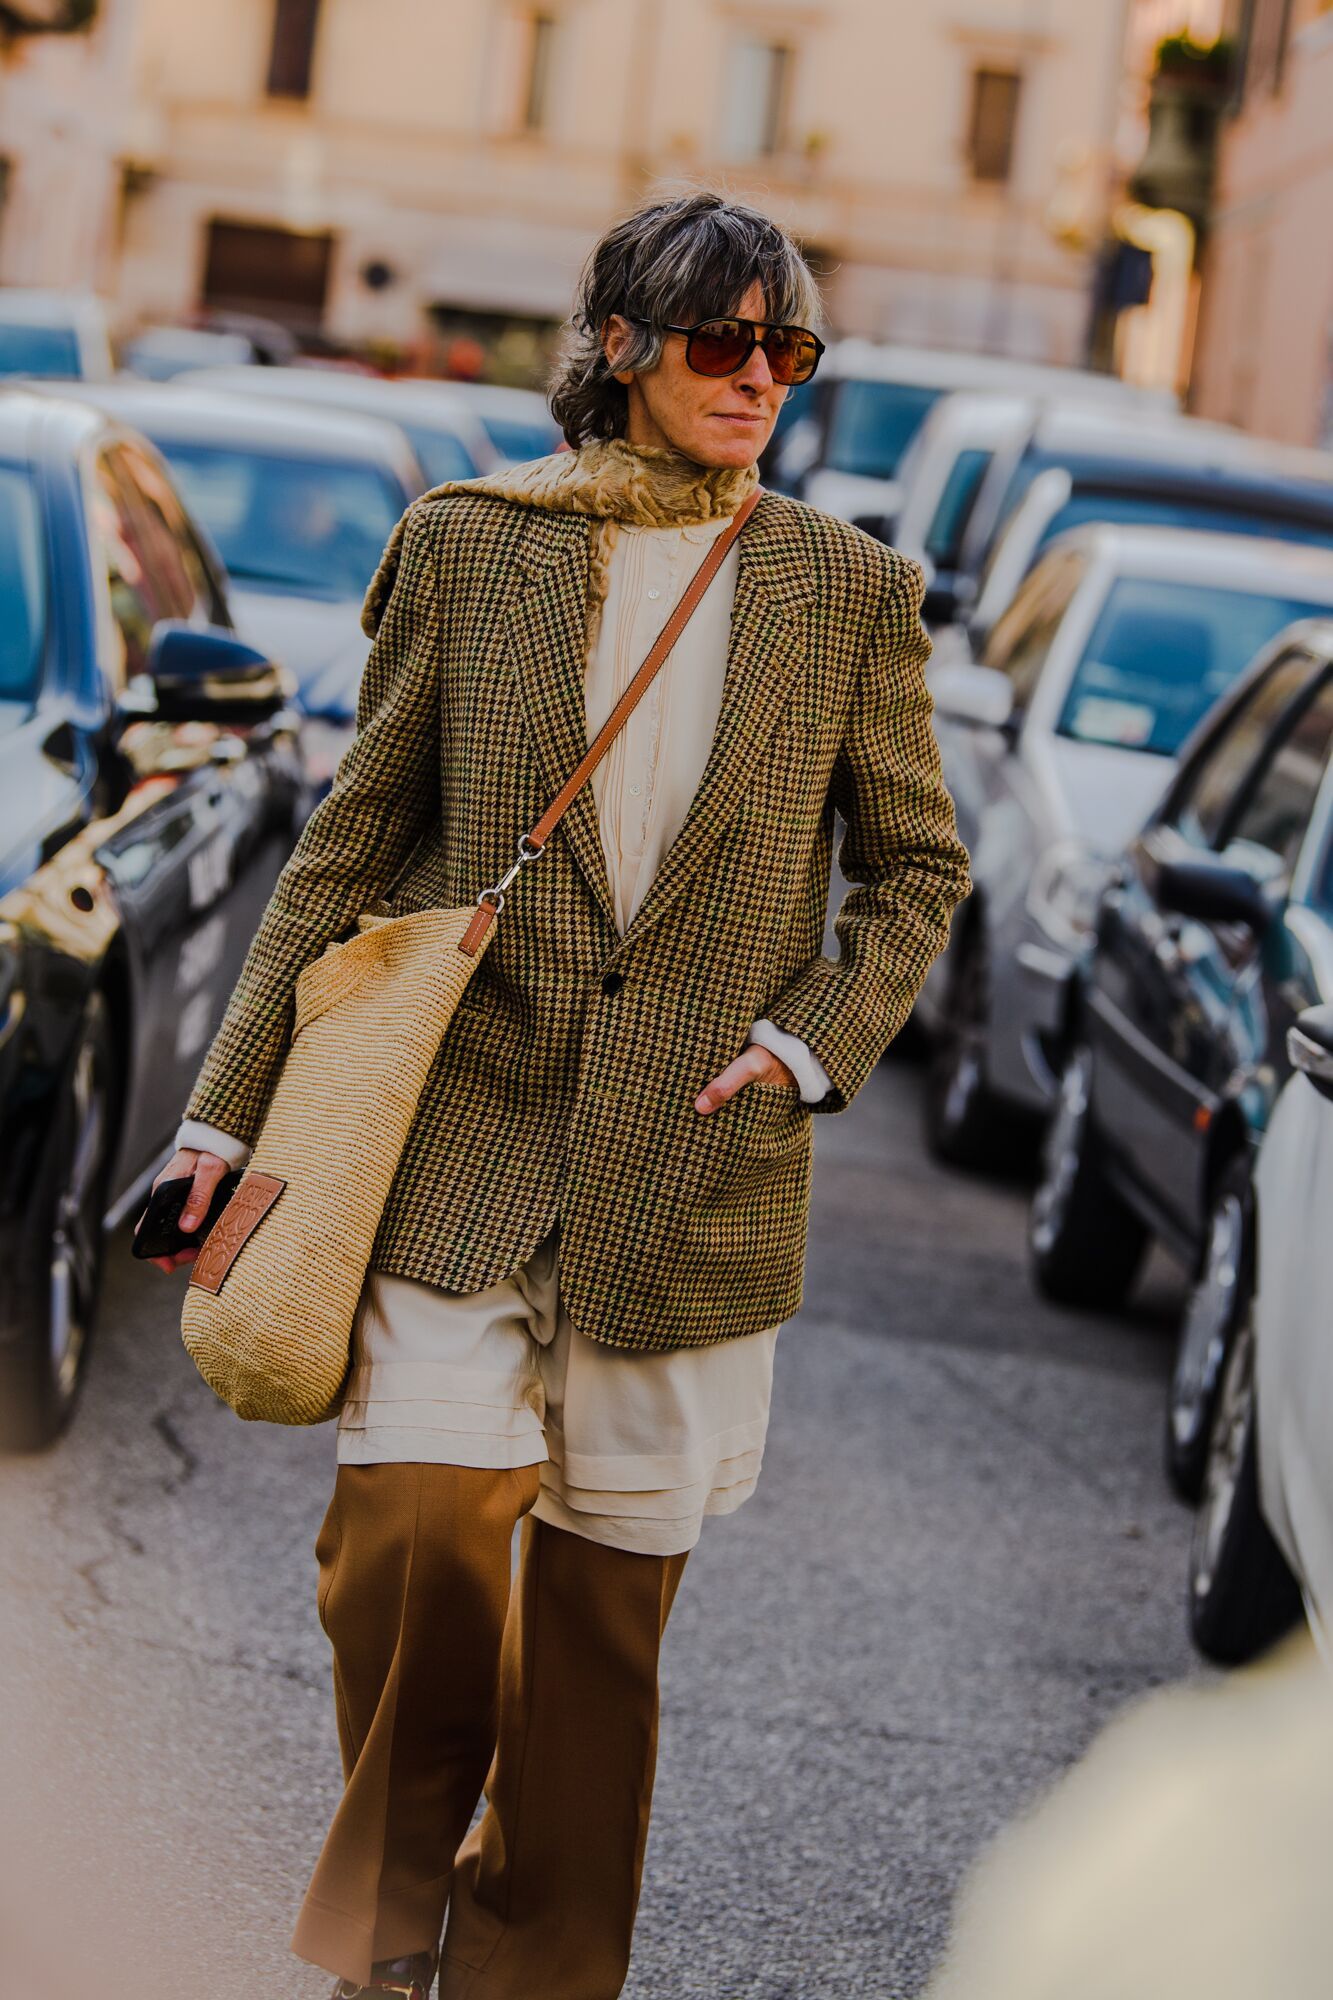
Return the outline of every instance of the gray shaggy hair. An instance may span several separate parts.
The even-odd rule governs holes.
[[[698,191],[646,204],[614,225],[596,245],[583,268],[565,347],[550,389],[550,407],[570,446],[623,435],[628,421],[628,389],[614,379],[601,345],[601,329],[612,313],[649,320],[651,325],[635,327],[618,366],[643,372],[661,359],[664,324],[691,325],[708,318],[734,315],[751,284],[761,284],[767,321],[816,327],[822,315],[816,282],[794,239],[768,216],[713,192]]]

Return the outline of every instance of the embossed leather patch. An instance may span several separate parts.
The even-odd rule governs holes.
[[[240,1250],[286,1186],[285,1180],[263,1172],[246,1171],[191,1266],[189,1283],[217,1294]]]

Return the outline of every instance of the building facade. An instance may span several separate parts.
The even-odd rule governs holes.
[[[1333,448],[1333,42],[1333,0],[1248,0],[1232,12],[1239,64],[1234,112],[1223,134],[1214,209],[1203,265],[1202,303],[1191,402],[1197,412],[1284,440]]]
[[[1090,264],[1111,198],[1127,0],[954,0],[930,9],[902,0],[449,0],[144,0],[102,0],[90,35],[0,61],[0,145],[8,157],[8,198],[0,215],[0,281],[93,283],[109,297],[121,328],[210,306],[257,311],[343,341],[417,342],[424,327],[516,344],[563,317],[586,248],[606,222],[654,187],[703,181],[761,205],[795,229],[821,269],[831,321],[840,331],[1070,362],[1083,355]],[[64,203],[59,232],[48,227],[57,194]]]

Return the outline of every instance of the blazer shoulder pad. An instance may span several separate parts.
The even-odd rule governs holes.
[[[411,502],[393,529],[364,597],[360,617],[361,630],[372,640],[376,637],[410,542],[424,538],[432,546],[445,511],[451,504],[452,496],[437,492],[427,492]]]
[[[785,495],[786,505],[800,513],[809,539],[825,563],[878,597],[902,591],[916,591],[918,598],[924,587],[924,572],[918,561],[846,520]]]

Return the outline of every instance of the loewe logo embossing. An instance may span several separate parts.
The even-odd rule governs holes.
[[[247,1171],[241,1180],[191,1266],[189,1283],[216,1294],[244,1244],[286,1186],[285,1180],[262,1172]]]

